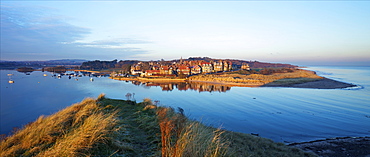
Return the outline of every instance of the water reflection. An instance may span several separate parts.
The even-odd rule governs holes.
[[[127,81],[125,82],[130,82],[135,85],[139,86],[150,87],[154,86],[158,86],[162,88],[162,91],[171,91],[176,89],[181,91],[192,90],[198,91],[201,92],[226,92],[230,90],[231,88],[232,87],[228,86],[217,84],[193,82],[150,82],[132,81]]]

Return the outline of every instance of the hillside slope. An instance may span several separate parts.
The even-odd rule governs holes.
[[[181,108],[177,113],[173,108],[159,107],[153,105],[149,98],[140,103],[128,100],[120,100],[108,99],[102,95],[95,99],[87,98],[80,103],[75,104],[50,116],[41,116],[34,122],[29,124],[11,136],[4,139],[0,142],[0,156],[110,156],[199,156],[307,156],[315,156],[296,148],[292,148],[280,143],[275,143],[271,140],[251,135],[222,130],[202,125],[201,123],[190,120],[184,116],[184,112]]]

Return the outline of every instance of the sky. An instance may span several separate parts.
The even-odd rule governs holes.
[[[288,63],[299,65],[370,65],[370,1],[230,1],[113,1],[36,1],[24,0],[22,1],[1,1],[1,60],[43,60],[66,59],[109,60],[168,60],[192,57],[207,57],[225,59],[237,59],[270,62]]]

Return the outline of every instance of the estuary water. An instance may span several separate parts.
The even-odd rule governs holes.
[[[87,97],[96,97],[101,93],[105,93],[108,98],[135,100],[139,102],[148,97],[159,105],[183,108],[188,116],[193,119],[199,120],[209,125],[238,132],[259,134],[259,136],[269,138],[277,142],[293,143],[336,137],[359,136],[370,136],[370,67],[338,67],[322,66],[320,67],[309,67],[305,69],[316,71],[319,75],[336,80],[354,84],[359,86],[348,89],[311,89],[276,87],[228,87],[206,84],[201,85],[187,84],[163,84],[130,82],[113,80],[106,77],[96,78],[92,81],[87,77],[69,78],[68,76],[54,77],[48,72],[35,71],[28,75],[15,71],[1,70],[0,134],[9,134],[14,127],[20,127],[36,119],[41,115],[49,115],[80,101]],[[9,79],[14,80],[13,84],[8,83]],[[132,97],[126,97],[127,93],[131,93]],[[13,74],[10,79],[7,74]]]

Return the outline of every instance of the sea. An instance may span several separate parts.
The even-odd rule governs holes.
[[[357,137],[370,136],[370,67],[360,67],[350,66],[346,67],[336,66],[313,66],[304,68],[315,71],[318,75],[339,81],[353,84],[357,87],[341,89],[319,89],[276,87],[228,87],[219,85],[178,83],[167,84],[161,83],[121,81],[111,79],[107,77],[93,77],[89,76],[75,77],[64,76],[58,77],[48,72],[35,71],[30,73],[23,73],[11,70],[1,70],[0,134],[10,135],[15,130],[35,120],[42,115],[50,115],[66,107],[90,97],[96,98],[99,94],[104,93],[108,98],[130,100],[139,102],[148,97],[157,105],[184,109],[185,113],[189,118],[200,121],[205,124],[228,130],[250,134],[257,134],[261,137],[269,138],[276,142],[290,143],[310,141],[338,137]],[[9,84],[9,79],[15,82]]]

